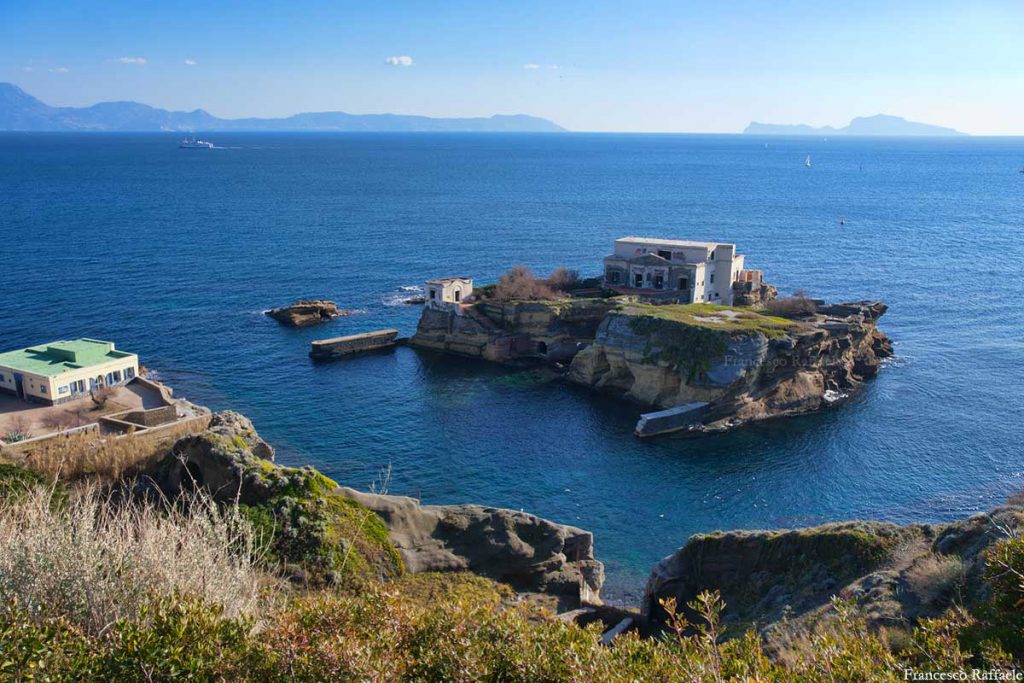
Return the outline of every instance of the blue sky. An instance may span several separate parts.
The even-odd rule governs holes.
[[[547,117],[573,130],[618,131],[738,132],[750,121],[844,125],[852,116],[888,113],[980,134],[1024,134],[1024,2],[828,2],[678,1],[416,2],[260,2],[54,2],[46,0],[0,0],[0,80],[13,82],[49,104],[80,106],[106,100],[135,100],[170,109],[204,108],[219,117],[280,116],[302,111],[396,112],[443,116],[484,116],[496,113],[525,113]]]

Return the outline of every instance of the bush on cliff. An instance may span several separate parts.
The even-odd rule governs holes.
[[[669,637],[643,640],[633,632],[617,639],[612,647],[600,646],[598,625],[583,630],[516,602],[509,590],[468,574],[422,575],[367,581],[357,587],[287,594],[252,564],[245,522],[197,502],[186,512],[129,508],[93,490],[74,494],[66,506],[50,506],[46,489],[6,500],[0,514],[0,602],[0,680],[144,680],[320,681],[329,680],[431,681],[779,681],[902,681],[907,667],[936,672],[1004,666],[1021,660],[1024,541],[1008,538],[988,554],[989,599],[972,615],[959,608],[920,625],[900,647],[883,632],[871,632],[851,602],[833,601],[836,620],[770,658],[754,630],[728,635],[720,617],[729,609],[716,594],[704,593],[689,605],[690,621],[668,600]],[[293,496],[304,494],[311,480],[288,478]]]

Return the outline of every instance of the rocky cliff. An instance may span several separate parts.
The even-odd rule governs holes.
[[[852,600],[873,627],[898,627],[911,625],[921,618],[939,615],[955,603],[969,606],[986,598],[988,589],[982,576],[987,548],[1024,527],[1024,508],[1009,505],[956,523],[902,526],[877,522],[846,522],[796,530],[719,532],[692,536],[685,546],[656,565],[647,584],[642,607],[642,615],[655,627],[666,618],[659,601],[674,597],[681,606],[703,591],[719,591],[726,604],[725,617],[736,625],[756,624],[770,640],[776,636],[789,637],[833,617],[832,596]]]
[[[663,409],[686,405],[698,405],[702,409],[689,428],[696,430],[720,430],[759,420],[814,411],[842,399],[879,370],[880,360],[892,354],[890,340],[876,327],[887,306],[876,301],[822,306],[816,314],[794,320],[764,315],[756,311],[703,304],[656,306],[626,303],[607,314],[598,329],[594,342],[574,357],[568,379],[582,385],[618,395],[642,405]]]
[[[578,528],[562,525],[522,512],[474,505],[424,506],[412,498],[359,492],[339,485],[311,468],[289,468],[272,464],[273,451],[244,416],[231,412],[215,413],[208,430],[179,439],[169,454],[149,473],[148,483],[139,487],[141,495],[158,489],[161,499],[170,499],[202,486],[220,503],[237,503],[269,544],[269,559],[279,564],[287,574],[310,583],[329,583],[372,576],[385,579],[407,572],[468,571],[506,583],[521,592],[551,595],[561,607],[577,607],[583,602],[597,602],[604,577],[603,565],[594,558],[592,534]]]
[[[462,307],[460,314],[425,307],[410,345],[499,362],[511,362],[531,359],[555,362],[568,361],[584,346],[592,341],[605,315],[618,304],[611,299],[563,299],[552,301],[532,301],[501,303],[484,302]]]

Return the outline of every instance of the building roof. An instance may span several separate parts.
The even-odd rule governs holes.
[[[128,358],[135,354],[115,350],[113,342],[84,338],[79,339],[59,341],[39,346],[25,348],[0,354],[0,366],[37,375],[52,376],[66,372],[103,364],[113,360]]]
[[[449,277],[445,278],[440,278],[428,280],[425,282],[428,284],[445,284],[455,282],[471,282],[473,279],[466,277]]]
[[[736,246],[730,243],[721,243],[681,240],[677,240],[657,238],[631,236],[619,238],[615,242],[638,242],[657,246],[678,247],[697,247],[711,249],[724,245],[729,246]]]

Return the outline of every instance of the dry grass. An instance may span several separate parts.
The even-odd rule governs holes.
[[[947,555],[929,554],[915,561],[913,565],[907,569],[903,576],[911,592],[918,597],[922,604],[941,609],[957,599],[966,581],[966,567],[962,558],[956,555]]]
[[[764,308],[768,313],[782,317],[789,318],[799,318],[814,315],[817,310],[817,306],[814,301],[810,299],[805,291],[801,290],[797,290],[792,296],[779,299],[772,300],[765,303]]]
[[[119,619],[137,620],[153,599],[192,597],[223,606],[226,616],[255,616],[258,607],[260,575],[255,564],[259,548],[250,529],[232,508],[222,512],[208,497],[197,495],[188,501],[188,513],[175,510],[163,513],[150,505],[117,504],[90,485],[66,499],[55,499],[53,491],[41,487],[0,505],[0,610],[15,606],[41,619],[60,615],[90,634],[98,634]]]
[[[19,450],[16,444],[9,450],[23,454],[21,458],[14,455],[6,456],[18,464],[48,476],[71,480],[95,477],[106,479],[118,479],[136,474],[147,465],[166,454],[176,439],[186,434],[199,432],[205,425],[202,419],[192,419],[150,431],[122,436],[102,435],[93,430],[59,435],[44,441],[25,445],[25,450]]]

